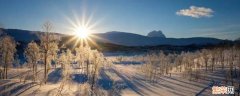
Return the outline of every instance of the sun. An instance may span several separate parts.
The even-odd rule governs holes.
[[[81,26],[75,29],[75,35],[80,38],[82,39],[86,39],[89,38],[90,32],[91,32],[90,28],[83,26]]]
[[[95,46],[96,48],[99,47],[97,43],[96,44],[96,40],[103,39],[95,35],[95,33],[99,32],[99,28],[102,28],[98,26],[99,24],[100,22],[101,24],[102,19],[96,20],[94,18],[94,22],[92,22],[92,21],[94,17],[94,13],[87,15],[84,10],[83,13],[82,12],[80,17],[74,10],[73,12],[73,16],[64,16],[66,17],[65,19],[67,20],[69,24],[66,26],[67,25],[62,25],[67,28],[65,29],[69,29],[68,31],[71,36],[71,38],[65,43],[70,43],[70,44],[74,43],[73,47],[82,46]]]

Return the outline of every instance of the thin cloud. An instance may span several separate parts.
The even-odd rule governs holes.
[[[184,16],[189,16],[195,18],[208,17],[212,17],[213,15],[212,14],[214,11],[212,9],[203,7],[190,6],[190,8],[188,9],[182,9],[176,12],[177,15]]]

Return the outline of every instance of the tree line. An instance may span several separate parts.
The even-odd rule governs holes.
[[[182,73],[183,77],[187,78],[191,81],[192,80],[207,79],[206,77],[207,73],[213,73],[216,71],[221,71],[224,76],[225,80],[224,78],[225,83],[231,85],[236,87],[234,88],[239,88],[240,86],[240,47],[239,43],[231,46],[217,46],[212,48],[204,49],[199,50],[194,52],[182,52],[177,54],[175,53],[170,53],[166,54],[162,51],[156,51],[150,52],[146,55],[142,57],[141,56],[141,60],[146,63],[142,65],[141,70],[144,74],[146,76],[146,80],[147,80],[154,83],[158,81],[161,76],[171,76],[171,73]]]
[[[51,33],[52,31],[53,33],[53,25],[49,22],[45,22],[42,27],[43,29],[43,34],[39,35],[40,39],[40,42],[31,41],[31,42],[27,44],[26,48],[24,50],[24,56],[26,60],[26,64],[27,66],[31,71],[32,77],[32,81],[36,82],[40,82],[44,84],[48,83],[47,82],[48,76],[50,70],[56,68],[61,68],[62,72],[63,82],[67,82],[71,78],[72,70],[78,70],[83,71],[90,85],[89,85],[91,90],[93,91],[96,86],[96,80],[98,79],[99,73],[100,68],[106,63],[106,58],[104,58],[103,54],[97,50],[92,50],[89,46],[85,45],[85,46],[82,45],[77,47],[73,50],[68,49],[64,46],[60,46],[58,42],[62,39],[61,38]],[[10,68],[12,68],[13,62],[17,59],[16,56],[17,49],[16,48],[18,43],[11,37],[7,35],[2,35],[0,38],[0,79],[9,79],[8,76],[8,72]],[[44,75],[44,80],[40,80],[38,77],[38,71],[42,70]],[[39,65],[43,65],[43,69],[41,66]]]

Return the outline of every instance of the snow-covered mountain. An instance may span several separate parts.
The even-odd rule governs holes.
[[[213,38],[198,37],[186,38],[164,38],[161,36],[145,36],[137,34],[125,32],[112,31],[110,32],[93,34],[94,36],[99,38],[92,38],[97,42],[111,43],[115,44],[129,46],[147,46],[166,45],[180,45],[178,46],[194,44],[200,45],[207,44],[216,44],[221,42],[224,41],[219,39]],[[30,31],[26,30],[10,29],[2,29],[3,33],[7,34],[13,37],[15,40],[25,42],[29,42],[32,40],[38,40],[38,34],[42,34],[44,32]],[[63,36],[67,36],[69,35],[57,34]],[[164,33],[163,36],[165,36]],[[162,32],[161,33],[162,35]]]

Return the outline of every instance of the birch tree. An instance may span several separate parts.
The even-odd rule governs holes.
[[[72,54],[71,50],[67,49],[67,51],[62,53],[61,56],[61,57],[63,64],[62,68],[63,70],[63,75],[65,79],[69,79],[70,78],[71,64],[73,59],[71,58],[73,58],[73,54]]]
[[[53,57],[53,54],[56,55],[55,53],[57,53],[58,49],[58,44],[59,38],[52,33],[53,34],[49,33],[53,31],[53,25],[49,22],[47,22],[43,24],[42,29],[43,27],[43,32],[45,32],[44,34],[40,35],[40,43],[42,55],[44,57],[42,57],[44,64],[44,80],[46,85],[46,83],[48,72],[48,71],[50,68],[51,61]]]
[[[92,56],[91,57],[92,54],[91,53],[92,51],[90,47],[88,46],[83,46],[85,47],[81,46],[80,47],[75,49],[76,53],[76,58],[79,64],[79,66],[83,67],[80,69],[83,70],[82,68],[85,67],[84,73],[85,71],[88,78],[89,73],[89,70],[90,60]]]
[[[25,57],[27,60],[28,64],[32,67],[33,75],[33,80],[35,81],[37,74],[37,64],[39,63],[37,63],[40,57],[40,49],[38,45],[34,42],[33,41],[31,42],[27,45],[27,48],[26,48],[24,53]]]
[[[203,61],[205,65],[205,71],[209,70],[208,69],[208,62],[209,58],[208,54],[209,56],[209,51],[207,49],[203,49],[202,51],[201,49],[201,55],[203,59]]]
[[[83,69],[85,66],[85,61],[88,59],[86,55],[89,54],[87,51],[85,51],[86,48],[82,46],[81,46],[77,48],[75,48],[76,56],[75,55],[76,60],[78,63],[79,68],[82,72],[83,70]]]
[[[179,72],[182,72],[182,68],[183,54],[185,53],[182,52],[181,54],[176,57],[175,62],[177,68]]]
[[[217,49],[213,49],[212,51],[211,49],[211,71],[213,72],[215,66],[217,62],[218,54],[217,56],[218,52],[218,51],[215,50]]]
[[[62,51],[59,58],[59,62],[61,63],[62,75],[63,78],[58,91],[57,96],[58,96],[60,95],[62,91],[65,87],[66,84],[69,85],[69,89],[70,88],[70,84],[69,83],[71,82],[69,82],[71,78],[70,76],[71,72],[71,66],[73,54],[72,54],[71,50],[67,49],[66,53],[65,51]]]
[[[17,50],[16,49],[16,43],[14,39],[12,37],[8,36],[2,36],[4,37],[0,37],[0,55],[1,61],[0,59],[1,65],[2,68],[3,66],[3,70],[1,67],[2,74],[3,72],[3,77],[0,78],[7,79],[8,77],[8,70],[9,66],[11,66],[14,60],[14,54],[15,54]]]
[[[92,50],[91,54],[92,52],[92,57],[93,63],[91,67],[91,71],[90,71],[92,79],[91,77],[91,90],[94,90],[94,87],[97,81],[98,75],[99,75],[99,71],[101,67],[105,61],[103,54],[99,52],[96,50]]]

